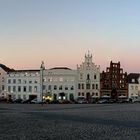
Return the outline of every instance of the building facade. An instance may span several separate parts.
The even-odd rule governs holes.
[[[26,99],[30,99],[37,98],[41,102],[42,98],[55,100],[64,99],[69,100],[73,100],[81,96],[87,98],[85,99],[90,100],[92,98],[99,98],[100,96],[100,66],[95,65],[92,61],[92,55],[89,53],[85,55],[85,60],[79,67],[77,64],[77,70],[73,70],[69,68],[65,67],[57,67],[49,69],[40,70],[17,70],[12,72],[8,72],[6,76],[6,91],[12,99],[18,99],[20,98],[26,100]]]
[[[49,96],[49,94],[52,98],[52,100],[57,100],[62,99],[69,100],[73,100],[78,96],[76,95],[77,89],[76,85],[77,79],[77,71],[75,70],[71,70],[70,68],[64,67],[57,67],[53,68],[50,69],[46,70],[45,69],[44,77],[43,88],[43,92],[45,96]]]
[[[0,98],[1,100],[4,99],[8,98],[8,94],[6,90],[6,77],[8,72],[13,71],[15,70],[9,68],[6,66],[2,64],[0,64]]]
[[[130,73],[128,76],[128,97],[134,99],[132,98],[137,98],[139,96],[140,98],[140,74],[138,73]]]
[[[127,74],[126,72],[124,73],[122,68],[120,66],[120,62],[116,63],[113,63],[111,60],[110,65],[110,67],[107,67],[106,72],[103,71],[101,74],[100,85],[101,83],[101,89],[100,94],[101,92],[101,97],[107,97],[113,99],[117,99],[122,97],[126,98],[128,97],[128,93],[127,78]]]
[[[85,59],[83,63],[79,66],[77,64],[77,71],[78,81],[77,79],[78,85],[78,92],[77,90],[78,95],[76,96],[80,97],[80,96],[84,97],[89,101],[93,98],[99,98],[100,96],[100,66],[94,65],[96,64],[92,62],[92,53],[91,55],[88,51],[88,54],[85,55]]]
[[[17,71],[9,72],[7,73],[6,80],[6,91],[12,99],[24,99],[24,100],[28,99],[32,99],[37,98],[39,101],[40,99],[40,70],[15,70]]]

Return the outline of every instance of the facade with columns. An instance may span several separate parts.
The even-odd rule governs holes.
[[[18,70],[13,72],[9,72],[6,77],[6,90],[11,96],[11,98],[18,99],[18,98],[25,99],[29,99],[36,98],[39,100],[43,99],[42,98],[42,94],[45,97],[50,96],[54,100],[63,99],[72,100],[82,96],[89,100],[92,98],[96,98],[100,97],[100,67],[96,65],[92,62],[92,55],[89,53],[85,55],[85,57],[84,61],[79,67],[77,64],[77,69],[75,70],[65,67],[57,67],[50,69],[44,69],[42,74],[42,69],[34,70]],[[43,79],[43,83],[42,81],[41,79]]]

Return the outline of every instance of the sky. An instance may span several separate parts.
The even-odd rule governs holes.
[[[140,67],[139,63],[140,57],[140,40],[139,42],[140,34],[140,0],[0,0],[0,62],[14,69],[39,69],[42,61],[44,61],[46,69],[59,66],[65,66],[75,70],[77,64],[81,64],[84,60],[85,53],[89,50],[93,56],[93,62],[101,67],[101,71],[106,69],[109,65],[111,60],[114,62],[120,61],[122,69],[127,72],[140,72]]]

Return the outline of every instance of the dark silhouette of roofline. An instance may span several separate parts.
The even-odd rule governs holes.
[[[9,72],[15,71],[15,70],[8,67],[3,64],[0,64],[0,66],[4,71]]]
[[[60,69],[71,70],[70,68],[66,67],[55,67],[48,70],[51,70],[56,69]]]

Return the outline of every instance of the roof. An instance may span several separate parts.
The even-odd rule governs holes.
[[[16,70],[11,72],[39,72],[40,70],[39,69],[35,70],[36,69],[30,70],[32,69],[28,70],[29,69],[25,70]]]
[[[3,64],[0,64],[0,66],[4,71],[8,72],[15,71],[14,69],[11,69]]]
[[[138,80],[139,76],[140,78],[140,74],[138,73],[130,73],[129,75],[128,73],[127,79],[128,83],[134,83],[138,84],[139,83]],[[134,81],[131,80],[134,79]]]
[[[56,67],[49,69],[51,70],[56,69],[60,69],[71,70],[70,68],[64,67]]]

